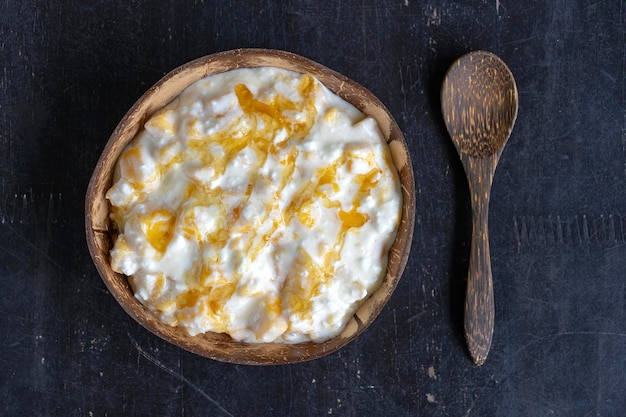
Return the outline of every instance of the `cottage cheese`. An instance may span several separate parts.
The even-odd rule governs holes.
[[[112,270],[127,275],[136,298],[168,325],[184,327],[192,335],[209,331],[226,333],[236,340],[247,342],[286,342],[322,341],[337,335],[367,296],[379,286],[387,267],[387,254],[398,227],[402,202],[398,176],[376,122],[336,95],[311,76],[267,67],[254,69],[239,69],[201,79],[152,117],[124,151],[117,164],[114,182],[107,195],[112,207],[111,216],[119,231],[111,255]]]

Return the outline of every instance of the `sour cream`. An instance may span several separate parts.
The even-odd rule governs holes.
[[[112,269],[127,276],[136,298],[168,325],[184,327],[192,336],[207,331],[227,333],[236,340],[247,342],[319,342],[338,335],[358,307],[380,284],[387,267],[387,254],[397,232],[402,202],[399,179],[385,141],[375,121],[333,93],[313,77],[276,68],[237,69],[198,80],[145,123],[144,128],[128,146],[117,163],[114,183],[106,195],[112,206],[111,217],[119,230],[111,255]]]

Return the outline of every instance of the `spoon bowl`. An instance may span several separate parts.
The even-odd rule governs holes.
[[[492,181],[501,154],[514,126],[518,110],[518,93],[513,74],[502,60],[490,52],[475,51],[462,56],[454,62],[446,74],[441,91],[442,112],[447,129],[458,152],[468,180],[471,198],[473,227],[465,305],[464,329],[469,351],[475,364],[482,365],[488,356],[493,334],[495,313],[488,233],[488,211]]]

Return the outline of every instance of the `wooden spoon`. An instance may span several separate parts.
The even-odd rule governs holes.
[[[460,156],[469,184],[472,206],[473,230],[465,305],[465,336],[472,359],[476,365],[482,365],[486,359],[490,349],[494,325],[494,302],[488,231],[488,211],[492,181],[500,156],[513,128],[518,113],[518,93],[513,75],[504,62],[492,53],[476,50],[463,56],[452,64],[445,77],[441,92],[442,111],[447,129]]]

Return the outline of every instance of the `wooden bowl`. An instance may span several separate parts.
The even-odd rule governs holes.
[[[315,359],[334,352],[351,341],[372,323],[392,294],[402,274],[409,255],[413,231],[415,204],[413,171],[406,142],[400,129],[384,105],[371,93],[361,86],[338,73],[303,57],[283,51],[259,49],[239,49],[206,56],[182,65],[166,75],[145,93],[131,108],[113,132],[95,168],[87,190],[85,224],[88,247],[98,272],[109,290],[128,314],[143,326],[165,340],[191,352],[216,360],[233,363],[262,365],[294,363]],[[404,199],[401,220],[396,238],[390,250],[388,268],[381,285],[357,311],[340,335],[321,343],[310,342],[295,344],[272,343],[248,344],[235,341],[227,335],[210,332],[192,337],[183,329],[164,324],[135,298],[126,276],[111,270],[109,252],[112,246],[112,226],[109,216],[110,206],[104,195],[111,186],[115,163],[126,145],[132,140],[152,114],[166,105],[192,83],[206,76],[238,68],[271,66],[313,75],[331,90],[376,120],[389,145],[394,163],[399,173]]]

